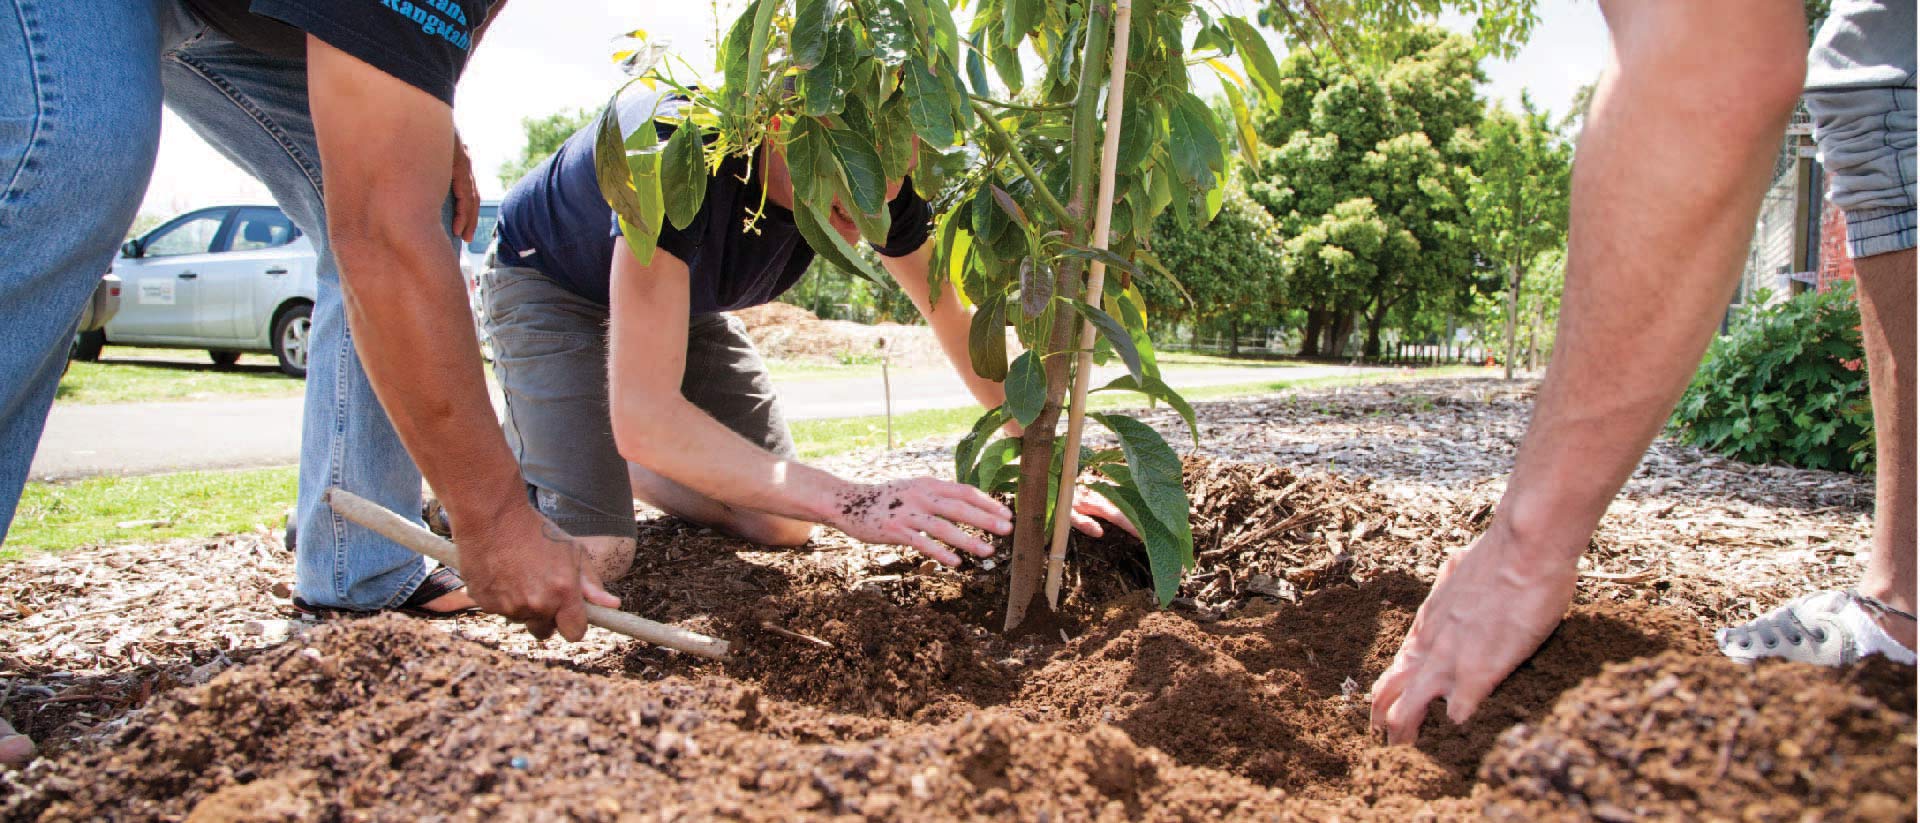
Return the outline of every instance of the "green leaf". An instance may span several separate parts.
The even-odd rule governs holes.
[[[629,249],[642,264],[649,263],[656,247],[665,209],[660,190],[658,136],[650,122],[642,124],[624,141],[616,104],[619,95],[617,91],[601,117],[595,145],[595,163],[596,177],[604,198],[620,217]]]
[[[851,206],[868,215],[888,212],[885,195],[887,182],[880,158],[871,144],[850,130],[832,129],[827,132],[830,138],[828,148],[843,172],[852,199]],[[879,242],[884,243],[884,235]]]
[[[753,93],[748,77],[749,73],[749,60],[755,49],[754,37],[759,8],[777,5],[771,0],[754,0],[735,21],[728,34],[720,54],[720,67],[724,75],[725,82],[724,86],[729,96],[745,96]]]
[[[985,97],[991,96],[991,87],[989,83],[985,62],[980,51],[976,49],[969,49],[966,62],[968,78],[974,94]]]
[[[1280,101],[1283,76],[1272,52],[1258,30],[1238,16],[1225,16],[1222,20],[1238,47],[1242,61],[1248,69],[1251,79],[1261,90],[1270,104],[1276,104]]]
[[[905,178],[913,161],[913,150],[915,133],[909,114],[906,95],[894,95],[882,107],[874,128],[883,174],[888,182]]]
[[[918,135],[932,146],[942,149],[954,145],[956,133],[948,87],[952,79],[935,76],[922,59],[916,57],[907,62],[903,69],[903,82],[908,97],[910,119]]]
[[[1135,263],[1108,249],[1101,249],[1065,243],[1060,250],[1060,256],[1077,258],[1091,261],[1098,260],[1110,269],[1127,272],[1135,277],[1140,277],[1144,275]]]
[[[1156,132],[1155,123],[1159,116],[1158,109],[1149,102],[1134,98],[1126,101],[1122,107],[1121,133],[1119,142],[1116,171],[1122,173],[1130,172],[1139,168],[1150,154]]]
[[[986,411],[976,422],[972,429],[955,448],[955,477],[958,482],[965,482],[975,474],[975,464],[985,443],[1010,418],[1004,407],[996,407]]]
[[[1109,288],[1104,296],[1105,307],[1132,335],[1142,360],[1143,370],[1148,376],[1156,376],[1160,374],[1154,349],[1149,333],[1145,310],[1145,301],[1137,282],[1122,288]]]
[[[1177,455],[1155,430],[1141,422],[1122,415],[1095,413],[1088,414],[1117,434],[1127,458],[1127,464],[1151,518],[1167,528],[1178,542],[1184,567],[1194,563],[1188,496],[1184,488],[1181,463]]]
[[[804,70],[817,65],[826,53],[832,35],[834,18],[837,12],[837,0],[797,0],[790,42],[790,62],[793,68]]]
[[[1076,299],[1069,302],[1112,344],[1115,351],[1127,366],[1130,373],[1135,379],[1144,382],[1146,377],[1138,351],[1128,331],[1110,315],[1098,308]]]
[[[794,82],[801,99],[800,114],[817,117],[826,116],[843,111],[849,89],[852,85],[852,69],[856,56],[856,46],[850,29],[840,29],[832,38],[824,56],[818,64],[800,73]]]
[[[780,4],[775,0],[758,0],[755,6],[751,34],[746,61],[746,78],[739,88],[748,95],[757,93],[761,77],[764,72],[774,13]]]
[[[970,477],[963,481],[989,493],[993,493],[1002,476],[1003,470],[1011,468],[1017,474],[1017,460],[1022,444],[1019,439],[1009,437],[994,441],[982,450],[977,464]]]
[[[805,200],[796,198],[793,209],[796,226],[811,249],[823,259],[848,273],[884,286],[891,282],[867,265],[861,257],[827,221],[827,213],[815,209]]]
[[[1250,167],[1257,167],[1260,161],[1257,150],[1261,143],[1252,121],[1250,112],[1237,86],[1229,81],[1222,84],[1235,120],[1234,134],[1246,161]]]
[[[661,158],[662,170],[661,181],[668,219],[675,228],[685,229],[697,215],[704,201],[708,181],[704,156],[704,145],[698,126],[688,120],[682,122],[669,138]]]
[[[1046,399],[1046,377],[1042,364],[1029,350],[1015,358],[1009,368],[1005,383],[1007,407],[1015,420],[1023,427],[1030,425],[1038,417]]]
[[[916,37],[911,28],[910,16],[900,0],[878,0],[870,6],[871,12],[866,21],[868,34],[872,39],[875,56],[888,66],[898,66],[908,60]]]
[[[1109,483],[1092,483],[1087,488],[1099,493],[1115,505],[1141,532],[1153,579],[1155,596],[1162,608],[1168,606],[1177,594],[1184,568],[1179,538],[1167,527],[1148,514],[1148,506],[1140,492],[1133,488]]]
[[[1195,412],[1191,404],[1158,377],[1149,375],[1143,384],[1130,375],[1124,375],[1093,391],[1095,392],[1114,391],[1133,391],[1165,402],[1176,410],[1188,425],[1195,445],[1199,445],[1199,434]]]
[[[1214,116],[1204,103],[1190,93],[1182,92],[1174,109],[1169,113],[1170,147],[1177,170],[1193,189],[1210,190],[1215,187],[1215,172],[1224,166],[1224,155],[1219,139],[1212,126]]]
[[[994,294],[978,306],[971,323],[969,339],[969,352],[974,370],[980,377],[997,382],[1005,380],[1008,373],[1005,336],[1006,316],[1005,296],[1001,294]]]

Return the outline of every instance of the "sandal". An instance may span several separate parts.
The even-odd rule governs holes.
[[[459,609],[443,611],[427,609],[425,605],[436,599],[465,587],[464,580],[451,568],[441,565],[428,575],[405,601],[393,610],[412,616],[430,619],[449,618],[476,611],[477,607],[471,606]],[[292,599],[293,606],[301,612],[318,617],[343,616],[363,616],[376,613],[376,610],[362,610],[318,605],[305,600],[296,594]]]

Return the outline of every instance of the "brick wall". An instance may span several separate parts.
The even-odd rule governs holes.
[[[1820,224],[1820,266],[1816,276],[1817,288],[1823,292],[1835,281],[1855,279],[1854,265],[1847,253],[1846,240],[1846,225],[1842,211],[1829,200],[1823,198],[1823,212]]]

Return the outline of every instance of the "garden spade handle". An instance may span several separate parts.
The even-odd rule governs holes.
[[[326,492],[325,501],[335,512],[411,550],[458,571],[459,559],[456,545],[378,505],[335,486]],[[589,624],[636,639],[701,657],[717,660],[727,658],[729,642],[645,619],[635,615],[589,603],[582,603]]]

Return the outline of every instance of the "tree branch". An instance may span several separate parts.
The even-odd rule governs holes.
[[[1036,196],[1058,222],[1069,229],[1074,221],[1071,212],[1056,199],[1039,174],[1024,156],[1011,135],[984,106],[977,102],[972,105],[980,119],[998,136],[1008,143],[1008,156],[1024,176],[1033,183],[1033,190]]]

